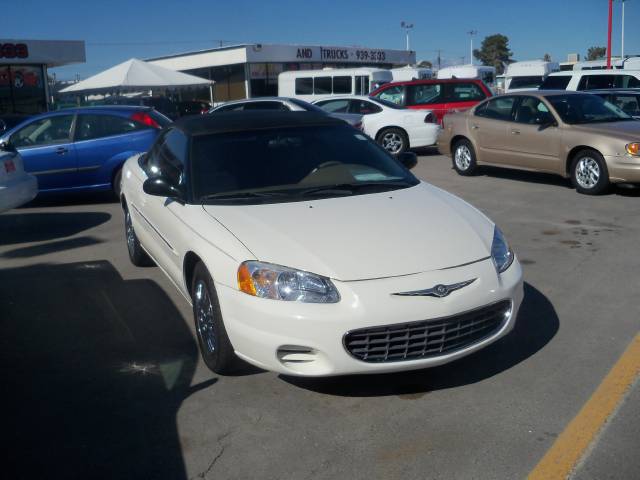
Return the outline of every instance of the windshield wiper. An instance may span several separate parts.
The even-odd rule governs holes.
[[[209,200],[238,200],[262,198],[267,198],[285,196],[288,194],[281,191],[275,191],[255,192],[248,191],[250,192],[222,192],[210,194],[200,197],[200,201]]]
[[[313,187],[297,191],[297,195],[303,196],[329,194],[337,194],[352,195],[364,189],[371,190],[378,190],[382,191],[391,189],[402,188],[413,186],[410,182],[404,181],[379,181],[375,182],[360,182],[333,184],[321,186]]]

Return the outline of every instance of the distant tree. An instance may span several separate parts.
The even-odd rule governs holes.
[[[420,68],[426,68],[431,69],[433,66],[432,62],[431,62],[427,60],[422,60],[424,61],[421,61],[416,65]]]
[[[588,50],[586,57],[586,60],[590,61],[595,60],[603,59],[606,55],[606,47],[590,47]]]
[[[492,66],[496,68],[496,74],[503,74],[505,65],[512,62],[512,53],[509,49],[508,41],[508,37],[500,34],[495,34],[485,37],[480,48],[473,51],[474,57],[482,62],[483,65]]]
[[[552,60],[551,55],[549,53],[545,53],[543,59],[543,61],[547,62],[551,62]]]

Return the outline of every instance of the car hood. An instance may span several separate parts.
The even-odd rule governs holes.
[[[452,267],[477,261],[489,257],[494,225],[483,215],[472,207],[456,197],[425,183],[421,183],[413,187],[389,192],[289,203],[235,206],[204,205],[205,211],[223,225],[249,249],[258,260],[300,269],[342,281],[360,280],[398,276]]]
[[[591,135],[595,134],[599,134],[630,141],[633,140],[640,140],[640,121],[634,120],[627,121],[614,122],[574,125],[573,130],[584,132]]]

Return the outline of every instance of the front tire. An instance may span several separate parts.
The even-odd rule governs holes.
[[[112,190],[116,199],[120,199],[121,192],[122,178],[122,168],[119,168],[113,177],[112,186]]]
[[[153,265],[153,261],[151,259],[141,246],[141,245],[133,227],[131,217],[131,216],[127,207],[124,212],[125,218],[125,235],[129,257],[132,264],[139,267],[149,266]]]
[[[409,147],[409,141],[405,132],[398,128],[387,128],[378,134],[377,143],[385,149],[389,154],[396,156],[406,151]]]
[[[470,141],[466,139],[461,139],[456,142],[453,149],[452,162],[453,160],[453,167],[457,173],[463,176],[470,176],[476,173],[478,168],[475,151]]]
[[[195,267],[193,277],[191,290],[192,294],[193,313],[197,338],[202,358],[209,369],[218,374],[224,375],[232,373],[238,369],[239,360],[235,353],[227,334],[222,317],[217,295],[212,278],[203,263],[199,262]]]
[[[571,180],[578,193],[590,195],[598,195],[607,191],[610,185],[609,176],[605,161],[602,155],[598,152],[594,150],[581,150],[575,156],[572,162],[570,171],[571,173]]]

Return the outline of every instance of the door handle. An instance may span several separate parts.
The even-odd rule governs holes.
[[[59,147],[56,149],[56,153],[60,155],[66,154],[68,151],[69,150],[64,147]]]
[[[470,127],[474,130],[480,129],[479,128],[479,126],[475,124],[474,124]]]
[[[511,130],[511,133],[514,135],[519,135],[521,132],[518,130]]]

